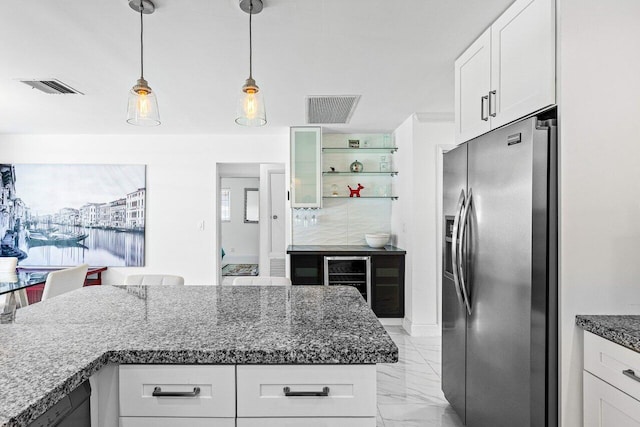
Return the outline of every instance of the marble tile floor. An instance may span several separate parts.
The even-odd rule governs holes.
[[[384,326],[399,349],[399,362],[395,364],[379,364],[377,372],[377,382],[378,408],[377,427],[464,427],[461,422],[442,394],[440,383],[441,368],[440,349],[440,337],[411,337],[399,326]]]

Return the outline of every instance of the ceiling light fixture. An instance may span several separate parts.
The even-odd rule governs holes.
[[[160,120],[156,95],[148,85],[148,83],[144,78],[143,45],[143,14],[150,14],[154,12],[155,6],[151,0],[129,0],[129,6],[134,10],[140,13],[140,45],[141,75],[129,93],[127,117],[127,123],[139,126],[156,126],[161,124]]]
[[[245,126],[262,126],[266,124],[266,117],[264,101],[260,90],[252,76],[252,15],[262,12],[263,5],[261,0],[240,0],[240,8],[249,14],[249,67],[250,71],[249,76],[242,88],[242,94],[239,100],[237,116],[235,120],[237,124]]]

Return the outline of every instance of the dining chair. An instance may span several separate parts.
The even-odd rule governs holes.
[[[15,274],[16,272],[17,267],[18,259],[17,257],[0,257],[0,273],[10,273]]]
[[[0,280],[5,281],[18,282],[17,269],[18,257],[0,257]],[[27,293],[25,289],[21,289],[14,292],[16,300],[18,307],[24,307],[28,305]],[[1,305],[3,301],[0,301]]]
[[[125,278],[124,285],[184,285],[184,277],[175,275],[153,274],[139,274],[137,275],[130,275]]]
[[[290,279],[285,277],[259,276],[240,276],[233,279],[232,285],[236,286],[241,285],[256,285],[260,286],[264,285],[273,286],[288,286],[292,284]]]
[[[43,301],[80,288],[84,285],[88,269],[88,264],[83,264],[78,266],[50,272],[46,279],[41,300]]]

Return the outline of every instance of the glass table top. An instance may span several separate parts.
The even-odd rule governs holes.
[[[47,276],[49,272],[45,271],[18,271],[15,273],[0,273],[0,295],[32,286],[45,283]]]

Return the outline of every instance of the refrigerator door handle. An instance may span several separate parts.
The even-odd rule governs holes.
[[[472,309],[464,278],[463,259],[463,246],[465,233],[467,228],[468,218],[472,201],[472,189],[469,189],[467,200],[461,219],[461,225],[460,236],[457,249],[458,253],[456,257],[459,271],[458,272],[458,277],[463,298],[468,314],[471,315]]]
[[[458,265],[457,249],[458,233],[463,209],[465,205],[465,195],[464,188],[461,192],[457,205],[452,232],[452,249],[451,251],[454,283],[454,285],[457,297],[460,304],[464,306],[464,302],[460,288],[460,283],[458,275],[459,266]]]

